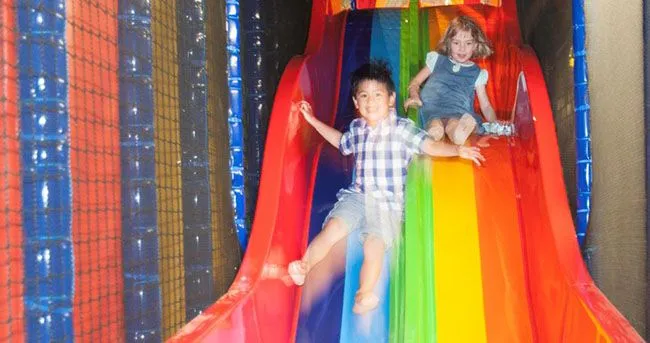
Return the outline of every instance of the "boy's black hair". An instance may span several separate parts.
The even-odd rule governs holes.
[[[359,86],[363,81],[372,80],[384,84],[391,95],[395,90],[395,85],[392,79],[390,67],[386,61],[382,60],[371,60],[358,68],[351,74],[351,85],[352,97],[356,96]]]

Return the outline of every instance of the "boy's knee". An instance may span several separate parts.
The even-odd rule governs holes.
[[[341,237],[347,234],[348,230],[346,223],[340,218],[336,217],[331,217],[327,222],[323,229],[324,233],[334,238]]]

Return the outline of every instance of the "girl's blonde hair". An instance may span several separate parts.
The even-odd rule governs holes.
[[[459,16],[452,20],[437,46],[437,51],[444,55],[449,56],[451,52],[451,39],[460,31],[469,31],[474,39],[477,45],[472,58],[481,58],[490,56],[493,52],[485,34],[476,22],[469,17],[465,16]]]

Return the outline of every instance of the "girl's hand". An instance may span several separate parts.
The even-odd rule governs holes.
[[[404,103],[404,110],[407,111],[409,107],[415,107],[413,108],[421,107],[424,105],[419,97],[415,98],[416,97],[409,97]]]
[[[313,111],[310,105],[307,101],[303,100],[298,103],[298,107],[303,116],[307,122],[311,123],[314,118]]]
[[[460,146],[459,145],[458,150],[459,157],[473,161],[476,165],[481,166],[481,162],[485,162],[485,158],[481,153],[479,148],[475,147],[470,147]]]

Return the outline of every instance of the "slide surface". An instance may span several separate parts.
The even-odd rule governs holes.
[[[314,2],[310,35],[305,54],[290,61],[279,85],[269,129],[255,220],[249,245],[238,276],[227,294],[184,327],[171,341],[276,342],[471,342],[576,342],[636,342],[642,339],[594,285],[580,257],[563,183],[553,119],[541,70],[533,51],[521,45],[514,0],[504,0],[501,7],[468,4],[427,8],[381,9],[332,13],[330,4],[324,0]],[[483,27],[494,46],[494,56],[478,63],[489,72],[488,92],[500,119],[515,121],[516,137],[490,140],[491,146],[483,150],[488,160],[482,168],[457,159],[416,158],[408,175],[404,237],[400,246],[387,253],[378,292],[383,295],[379,308],[363,318],[350,313],[362,254],[356,235],[335,246],[330,256],[312,271],[304,288],[291,286],[286,275],[286,263],[300,257],[310,239],[315,236],[336,199],[336,191],[350,183],[351,162],[325,143],[297,112],[294,103],[305,98],[311,103],[320,119],[343,131],[354,117],[348,79],[350,72],[371,57],[389,60],[398,86],[398,99],[403,100],[407,83],[422,66],[426,52],[434,48],[451,19],[461,14],[471,16]]]

